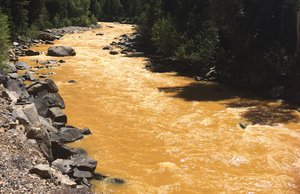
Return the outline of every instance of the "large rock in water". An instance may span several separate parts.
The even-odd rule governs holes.
[[[83,138],[83,136],[80,130],[74,127],[70,126],[66,127],[62,127],[59,132],[59,136],[61,137],[63,142],[67,143],[76,141]]]
[[[86,171],[91,172],[91,173],[95,171],[97,165],[97,161],[93,159],[88,157],[89,156],[80,155],[82,156],[77,156],[71,157],[71,160],[75,163],[73,164],[77,167],[76,168],[82,171]]]
[[[75,50],[72,48],[68,46],[53,46],[48,49],[48,56],[60,56],[58,57],[65,56],[75,56],[76,54]]]
[[[15,67],[19,70],[27,70],[32,68],[27,64],[28,63],[18,61],[15,63]]]
[[[52,35],[49,33],[45,32],[41,32],[38,37],[40,39],[44,41],[52,41],[56,40],[56,37]]]
[[[46,117],[50,108],[53,107],[59,107],[63,109],[65,108],[65,104],[63,100],[59,94],[57,93],[49,93],[49,91],[45,90],[43,90],[34,95],[34,102],[37,108],[38,112],[41,116]]]
[[[30,94],[34,95],[43,90],[46,90],[51,93],[56,93],[58,92],[58,88],[56,84],[50,79],[45,79],[47,80],[43,81],[36,82],[32,84],[26,88],[29,94]]]

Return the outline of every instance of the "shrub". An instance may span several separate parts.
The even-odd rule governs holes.
[[[4,63],[8,58],[9,40],[9,35],[8,20],[7,16],[1,13],[0,14],[0,69],[3,70],[5,68]]]
[[[151,39],[156,47],[157,47],[158,51],[170,56],[172,56],[178,45],[180,37],[170,17],[160,19],[156,22],[154,24],[153,29],[152,27]]]

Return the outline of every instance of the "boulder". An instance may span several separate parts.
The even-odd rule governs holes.
[[[36,51],[30,50],[26,50],[25,53],[26,56],[35,56],[40,55],[40,53]]]
[[[74,157],[87,156],[87,155],[86,151],[80,148],[70,148],[62,144],[62,142],[59,136],[58,135],[56,136],[50,133],[51,138],[52,148],[53,155],[55,159],[68,159],[72,157]]]
[[[32,68],[27,64],[28,63],[18,61],[15,63],[15,67],[19,70],[28,70]]]
[[[7,67],[9,73],[16,73],[17,71],[17,70],[16,66],[12,63],[7,63],[6,67]]]
[[[46,39],[45,44],[51,45],[55,44],[54,43],[48,40],[47,41]]]
[[[36,82],[30,85],[26,88],[28,93],[33,95],[43,90],[44,88],[45,90],[44,84],[41,82]]]
[[[74,166],[75,165],[77,169],[84,171],[94,172],[96,168],[97,164],[97,161],[87,156],[81,155],[79,156],[75,156],[74,158],[74,156],[70,159],[74,162]]]
[[[56,122],[67,123],[67,117],[65,113],[63,113],[62,109],[58,107],[53,107],[51,108],[50,108],[47,116],[48,116],[53,120],[51,121]]]
[[[8,75],[11,79],[15,79],[19,78],[19,75],[16,73],[9,73]]]
[[[69,80],[68,83],[72,83],[73,84],[77,82],[74,80]]]
[[[42,90],[34,95],[34,99],[33,101],[35,104],[37,108],[38,112],[41,116],[46,117],[48,113],[50,107],[59,107],[63,109],[65,108],[65,104],[63,100],[59,94],[57,93],[50,93],[46,90]]]
[[[57,86],[54,82],[54,81],[50,79],[46,79],[44,82],[45,85],[48,92],[53,93],[57,93],[59,91]]]
[[[51,174],[50,169],[51,169],[49,165],[41,164],[35,166],[29,171],[31,174],[35,174],[39,176],[44,179],[49,179],[51,178]]]
[[[35,105],[33,103],[31,104],[30,104],[23,106],[20,108],[24,113],[29,122],[30,125],[33,126],[40,126],[41,124],[40,122],[38,113]]]
[[[64,174],[69,174],[71,173],[74,166],[74,162],[72,160],[68,160],[58,159],[52,162],[52,167],[56,168],[57,169],[63,173]]]
[[[66,46],[53,46],[48,49],[48,56],[59,56],[57,57],[66,56],[75,56],[76,54],[75,50],[73,48]]]
[[[96,36],[103,36],[105,34],[101,33],[97,33]]]
[[[13,118],[14,120],[18,120],[20,124],[25,125],[29,125],[30,123],[29,119],[27,117],[23,111],[22,108],[16,108],[15,110],[14,108],[13,114]]]
[[[110,54],[113,55],[118,55],[120,53],[117,51],[110,51]]]
[[[59,132],[59,136],[61,137],[63,142],[67,143],[69,142],[73,142],[83,138],[83,136],[80,130],[76,128],[71,126],[66,126],[68,127],[62,127]]]
[[[55,36],[54,36],[49,33],[45,32],[41,32],[38,37],[40,39],[44,41],[52,41],[56,40]]]
[[[77,184],[66,175],[63,175],[62,172],[58,171],[59,170],[53,169],[51,167],[51,174],[54,179],[55,179],[55,183],[61,185],[73,188],[76,188]]]
[[[51,142],[52,144],[51,151],[52,149],[54,159],[68,159],[72,156],[72,152],[71,149],[65,146],[60,143],[56,142],[60,139],[54,139],[52,134],[51,138]],[[59,137],[58,135],[57,137]]]
[[[82,178],[91,179],[93,178],[93,174],[91,172],[87,171],[84,171],[78,170],[76,167],[73,171],[73,175],[71,175],[75,178],[76,178],[84,179]]]
[[[38,80],[31,75],[33,74],[27,73],[26,73],[22,75],[22,77],[24,80],[31,81],[36,81]]]
[[[102,50],[113,50],[113,47],[111,46],[105,46],[105,48],[104,46]]]
[[[21,80],[22,79],[15,79],[7,78],[4,83],[4,87],[8,89],[10,91],[12,91],[16,93],[21,98],[29,98],[30,96],[26,90],[26,89]]]
[[[27,127],[26,132],[27,137],[30,139],[35,139],[37,142],[42,152],[48,161],[53,161],[52,149],[50,137],[48,131],[47,133],[47,129],[43,127]]]
[[[49,133],[58,133],[58,130],[53,126],[49,123],[50,122],[46,120],[48,119],[43,118],[45,117],[39,116],[39,119],[43,127],[45,127]]]
[[[91,130],[89,128],[85,128],[81,130],[81,133],[84,135],[88,135],[92,134]]]
[[[60,122],[54,122],[52,123],[53,127],[54,127],[58,129],[59,129],[65,126],[66,123]]]

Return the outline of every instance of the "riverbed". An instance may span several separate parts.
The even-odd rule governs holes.
[[[82,33],[67,35],[60,40],[55,41],[55,45],[71,46],[77,51],[77,56],[62,58],[67,62],[58,67],[40,72],[55,72],[51,78],[55,81],[66,104],[66,113],[68,117],[68,124],[83,128],[87,127],[91,129],[92,135],[71,145],[86,149],[90,156],[98,161],[97,171],[105,175],[126,179],[126,184],[118,186],[98,181],[93,181],[95,193],[146,193],[173,194],[201,193],[205,194],[220,193],[240,193],[247,194],[266,193],[291,194],[300,192],[300,135],[299,112],[288,106],[284,106],[281,101],[271,101],[263,100],[247,92],[234,89],[220,84],[207,82],[197,82],[192,78],[180,76],[175,73],[153,73],[143,68],[150,60],[142,56],[111,55],[103,47],[108,45],[123,34],[132,34],[135,30],[135,26],[126,24],[106,23],[99,23],[103,28],[90,30]],[[27,57],[20,59],[34,65],[36,60],[61,59],[50,57],[43,54],[39,56]],[[36,45],[33,50],[46,52],[49,45]],[[67,83],[74,79],[77,83]],[[103,33],[103,36],[96,36],[97,33]]]

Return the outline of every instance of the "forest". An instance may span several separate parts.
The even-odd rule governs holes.
[[[8,47],[8,37],[12,39],[18,35],[30,36],[36,31],[41,29],[74,25],[85,26],[94,24],[98,21],[108,21],[133,22],[138,24],[138,30],[141,36],[141,44],[147,52],[192,63],[204,69],[216,68],[219,78],[241,79],[259,71],[261,76],[272,75],[272,78],[280,78],[300,73],[299,67],[300,49],[300,11],[299,0],[235,0],[231,1],[219,0],[111,0],[0,0],[1,20],[0,18],[1,60],[5,60],[5,52]]]

